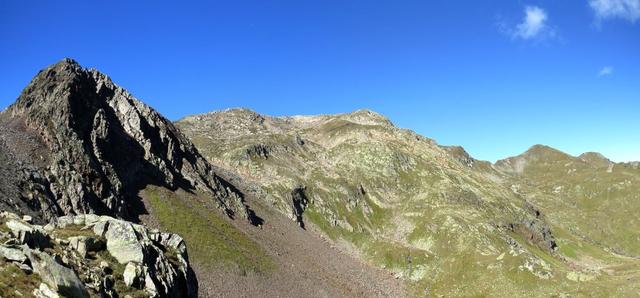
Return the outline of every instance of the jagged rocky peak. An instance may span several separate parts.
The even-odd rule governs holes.
[[[235,191],[234,187],[217,176],[210,165],[198,152],[191,142],[170,122],[150,107],[139,101],[124,89],[114,84],[110,78],[94,69],[85,69],[72,59],[65,59],[40,71],[24,90],[16,102],[0,115],[0,125],[11,129],[3,130],[3,139],[15,139],[23,135],[35,136],[36,142],[30,146],[43,148],[40,163],[27,160],[25,164],[31,163],[38,179],[31,179],[40,191],[26,199],[32,201],[28,204],[35,209],[41,209],[45,218],[66,214],[90,213],[107,214],[125,217],[134,216],[138,207],[137,192],[147,184],[161,185],[171,189],[180,188],[210,193],[220,206],[230,214],[247,214],[241,195]],[[12,141],[6,141],[6,150],[17,156],[22,148],[16,148]]]

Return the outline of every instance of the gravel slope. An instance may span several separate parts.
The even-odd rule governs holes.
[[[305,231],[293,221],[264,203],[251,185],[240,184],[239,188],[245,194],[246,204],[264,220],[264,224],[258,228],[243,220],[229,220],[235,227],[244,232],[253,240],[258,243],[277,264],[277,270],[265,274],[238,272],[220,269],[212,270],[198,266],[194,261],[192,265],[198,279],[200,297],[379,297],[406,297],[405,286],[389,272],[370,266],[323,237],[310,222]],[[159,227],[158,222],[153,213],[153,208],[147,208],[151,214],[140,217],[146,226]],[[234,182],[234,174],[226,173],[223,178]],[[142,200],[148,205],[147,197],[141,193]],[[209,212],[220,212],[212,208]]]

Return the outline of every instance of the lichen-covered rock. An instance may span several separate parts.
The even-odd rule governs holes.
[[[78,236],[68,238],[69,244],[72,248],[76,250],[81,257],[86,257],[87,253],[90,252],[100,251],[105,244],[99,239],[95,237],[79,236]]]
[[[10,247],[5,245],[0,245],[0,257],[2,257],[7,260],[22,263],[26,261],[27,260],[27,256],[23,253],[22,249],[14,247]]]
[[[128,286],[137,286],[141,275],[142,273],[142,267],[133,262],[129,262],[125,267],[123,275],[124,281],[124,283]]]
[[[59,298],[60,296],[54,291],[48,287],[46,283],[41,283],[38,289],[36,289],[32,292],[35,297],[38,298]]]
[[[95,296],[110,297],[121,297],[128,294],[144,292],[151,297],[197,297],[197,284],[188,260],[186,245],[180,236],[148,229],[144,226],[106,216],[88,215],[65,216],[58,218],[48,225],[46,230],[41,226],[20,221],[15,214],[4,212],[0,214],[0,226],[4,227],[11,226],[17,233],[7,232],[0,235],[0,259],[10,266],[16,266],[28,274],[37,273],[36,278],[45,285],[31,290],[35,297],[79,297]],[[17,241],[24,231],[41,231],[45,237],[54,239],[46,246],[28,246]]]
[[[107,241],[107,249],[121,264],[125,264],[129,262],[134,262],[141,263],[144,259],[144,254],[143,245],[139,239],[137,234],[133,227],[130,223],[122,221],[110,221],[109,224],[108,229],[105,234],[105,237]]]
[[[188,262],[188,256],[185,244],[181,237],[175,234],[161,232],[154,230],[150,230],[144,226],[106,216],[88,215],[65,216],[58,218],[54,225],[56,229],[61,229],[70,225],[83,226],[106,240],[106,250],[121,264],[125,265],[124,282],[127,286],[132,286],[146,290],[151,296],[168,297],[174,297],[178,296],[193,297],[197,296],[197,284],[193,276],[193,272]],[[173,262],[168,259],[167,252],[172,252]]]
[[[35,250],[25,249],[25,251],[31,263],[34,272],[39,274],[44,282],[53,287],[54,290],[66,297],[90,297],[84,285],[73,270],[67,267],[63,266],[56,262],[52,256],[46,253]]]
[[[48,246],[49,242],[49,238],[41,227],[34,227],[23,221],[15,219],[10,219],[5,223],[11,232],[17,239],[19,243],[28,245],[30,247],[44,247]]]

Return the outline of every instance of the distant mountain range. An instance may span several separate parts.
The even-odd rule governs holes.
[[[270,117],[243,108],[189,116],[172,123],[96,70],[85,69],[69,58],[40,71],[14,104],[0,114],[0,207],[4,212],[0,221],[0,261],[8,270],[0,271],[0,295],[57,293],[74,295],[133,296],[399,296],[633,296],[640,292],[640,166],[636,163],[615,163],[600,154],[591,152],[575,157],[546,146],[536,145],[520,155],[492,163],[474,159],[460,146],[445,146],[409,130],[397,128],[385,117],[368,109],[334,115]],[[48,275],[39,266],[41,258],[60,271]]]

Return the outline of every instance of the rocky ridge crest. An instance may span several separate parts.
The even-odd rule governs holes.
[[[105,214],[134,219],[141,206],[136,196],[138,190],[148,184],[160,185],[172,189],[181,188],[209,193],[230,216],[248,217],[248,213],[241,194],[231,185],[216,175],[211,166],[173,124],[147,105],[139,101],[124,89],[114,84],[109,77],[93,69],[85,69],[72,59],[65,59],[39,72],[24,90],[16,102],[0,114],[0,125],[4,128],[0,134],[3,145],[2,151],[13,160],[19,160],[18,169],[24,176],[19,185],[7,186],[17,188],[22,199],[31,210],[20,208],[25,203],[13,202],[13,210],[20,209],[21,213],[37,213],[37,220],[47,220],[63,214],[79,214],[88,213]],[[22,146],[16,146],[18,140],[26,137],[33,139]]]

